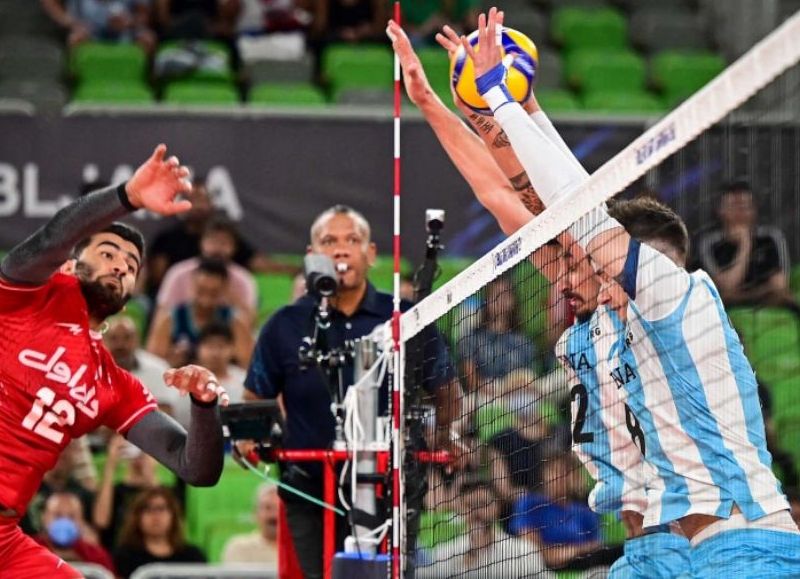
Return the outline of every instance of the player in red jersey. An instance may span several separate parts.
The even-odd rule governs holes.
[[[124,435],[131,442],[163,463],[191,485],[208,486],[215,484],[222,471],[224,441],[216,407],[218,399],[225,405],[228,397],[209,370],[194,365],[166,371],[165,382],[192,396],[192,414],[188,432],[167,415],[157,411],[156,400],[136,378],[117,366],[102,343],[100,331],[106,317],[121,310],[133,291],[143,258],[144,240],[137,230],[116,220],[142,207],[165,216],[188,210],[191,205],[177,196],[190,189],[187,169],[174,157],[165,160],[166,147],[161,144],[126,184],[90,193],[60,210],[44,227],[10,251],[0,265],[0,481],[0,578],[40,577],[57,578],[82,576],[78,572],[21,532],[18,522],[46,471],[53,467],[61,451],[71,440],[104,425]]]

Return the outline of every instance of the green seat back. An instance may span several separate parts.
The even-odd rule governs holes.
[[[643,91],[608,91],[603,90],[589,92],[583,96],[584,108],[588,111],[599,113],[624,114],[663,113],[665,109],[664,103],[653,94]]]
[[[393,293],[394,275],[394,258],[390,255],[378,255],[375,262],[368,272],[368,277],[371,283],[380,291],[389,293]],[[400,267],[402,273],[410,273],[411,268],[409,262],[402,257]]]
[[[581,104],[572,91],[557,89],[540,89],[536,91],[536,98],[544,110],[555,112],[571,112],[581,110]]]
[[[450,511],[425,511],[421,515],[419,534],[417,540],[417,546],[428,549],[432,549],[441,544],[445,543],[462,535],[467,531],[466,524],[454,513]]]
[[[165,103],[193,106],[236,106],[240,102],[238,92],[234,85],[214,82],[203,82],[182,80],[172,82],[167,85],[163,99]]]
[[[188,486],[186,492],[186,526],[188,541],[200,545],[207,544],[211,531],[220,524],[246,524],[251,522],[254,508],[256,491],[263,480],[253,473],[242,468],[227,456],[221,480],[213,487],[196,487]]]
[[[258,307],[257,316],[259,326],[266,322],[273,313],[282,307],[290,303],[294,281],[293,276],[285,274],[259,273],[255,276],[258,297]]]
[[[322,73],[329,83],[334,93],[349,88],[356,88],[391,89],[393,85],[393,58],[389,49],[381,45],[363,45],[355,46],[349,45],[335,44],[326,48],[322,56]]]
[[[725,68],[726,62],[720,55],[708,52],[665,51],[654,56],[651,60],[651,73],[653,83],[662,90],[668,105],[673,106],[701,88],[721,72]]]
[[[628,46],[628,37],[627,20],[623,14],[613,8],[597,8],[565,7],[556,10],[553,14],[551,22],[551,32],[554,40],[565,47],[567,51],[582,49],[620,49]]]
[[[134,105],[140,104],[145,105],[150,104],[155,100],[151,88],[142,81],[115,82],[93,81],[80,82],[73,94],[73,102],[89,104],[111,104]]]
[[[167,487],[171,487],[175,485],[177,478],[173,472],[163,465],[159,463],[156,468],[156,475],[160,484]],[[94,453],[92,456],[93,463],[99,475],[102,475],[107,459],[106,453]],[[113,479],[116,484],[123,481],[125,469],[123,461],[119,461],[115,470]]]
[[[86,42],[79,45],[73,50],[70,61],[71,72],[81,81],[100,80],[107,82],[111,81],[130,80],[142,81],[146,77],[147,65],[147,57],[143,50],[135,44],[92,42]]]
[[[587,49],[573,52],[568,55],[565,66],[567,79],[570,84],[584,91],[633,91],[640,92],[645,88],[646,78],[646,68],[643,59],[635,53],[622,50],[605,51],[597,49]]]
[[[222,42],[203,40],[194,40],[190,42],[184,41],[170,41],[161,43],[156,57],[157,61],[172,52],[179,51],[186,51],[195,52],[199,55],[205,55],[201,61],[206,63],[193,70],[180,74],[180,79],[207,82],[214,82],[231,83],[236,79],[231,64],[231,57],[229,49]]]
[[[435,48],[420,48],[417,52],[428,79],[433,90],[442,100],[446,104],[450,106],[452,102],[450,71],[449,72],[450,64],[447,53],[442,49],[437,47]]]
[[[293,84],[263,83],[252,88],[249,97],[249,104],[254,105],[287,106],[324,106],[328,103],[323,93],[316,86],[309,84]]]

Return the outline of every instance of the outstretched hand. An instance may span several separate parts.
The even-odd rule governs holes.
[[[389,20],[386,30],[387,35],[392,42],[393,49],[397,55],[403,72],[403,79],[409,99],[416,105],[420,107],[430,100],[438,98],[431,87],[422,65],[405,32],[394,20]]]
[[[190,172],[187,167],[181,166],[177,157],[172,156],[164,160],[167,149],[165,144],[159,144],[149,159],[142,164],[127,183],[125,189],[131,204],[136,207],[147,209],[161,215],[167,216],[185,212],[191,208],[191,203],[187,200],[176,200],[178,194],[191,191],[191,183],[189,179]]]
[[[475,72],[475,78],[478,79],[501,63],[502,57],[500,37],[504,15],[503,11],[498,11],[496,7],[492,7],[489,12],[488,17],[484,14],[480,14],[478,20],[478,41],[477,46],[473,47],[465,36],[461,36],[460,40],[468,55],[473,61]]]
[[[179,390],[182,395],[190,394],[199,401],[209,403],[219,398],[220,405],[227,406],[230,400],[226,391],[219,383],[215,375],[208,369],[195,365],[189,365],[165,371],[163,377],[166,384]]]

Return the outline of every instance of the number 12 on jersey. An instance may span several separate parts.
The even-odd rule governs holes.
[[[56,395],[54,391],[47,387],[43,387],[38,390],[36,399],[30,411],[22,421],[23,427],[57,444],[62,442],[64,434],[52,426],[56,425],[62,427],[74,425],[75,419],[75,408],[68,400],[55,400]]]

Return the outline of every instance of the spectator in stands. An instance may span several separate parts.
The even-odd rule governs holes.
[[[113,550],[123,518],[134,498],[142,491],[160,486],[155,470],[157,463],[153,457],[142,452],[120,435],[114,435],[109,443],[102,476],[92,515],[92,521],[95,527],[100,533],[100,537],[104,546]],[[116,473],[121,462],[125,466],[122,481],[116,482]]]
[[[45,504],[48,498],[56,492],[69,492],[78,496],[82,504],[83,513],[90,513],[93,507],[97,482],[97,475],[87,440],[83,437],[70,442],[60,456],[54,467],[44,475],[42,483],[30,504],[21,525],[27,533],[34,534],[42,530],[41,519]]]
[[[141,492],[134,500],[126,514],[119,538],[118,547],[114,553],[114,561],[119,575],[127,579],[135,570],[144,565],[152,563],[206,563],[206,557],[200,549],[186,542],[183,527],[182,514],[179,504],[171,491],[161,486]]]
[[[263,571],[276,571],[278,566],[278,547],[277,542],[279,507],[279,499],[276,484],[265,484],[258,488],[255,512],[255,518],[258,529],[252,532],[231,537],[224,547],[222,558],[222,563],[258,563],[263,564]]]
[[[418,567],[417,575],[420,579],[437,579],[456,576],[466,578],[494,577],[508,579],[534,577],[555,577],[548,570],[541,555],[533,544],[505,534],[497,525],[499,506],[495,490],[491,483],[480,481],[469,481],[461,486],[461,505],[467,528],[467,534],[436,547],[430,557],[431,565]]]
[[[748,183],[742,181],[732,183],[722,188],[719,204],[720,227],[707,232],[699,239],[698,248],[701,267],[712,276],[726,304],[760,304],[797,306],[788,288],[788,275],[789,259],[786,241],[783,234],[777,227],[758,224],[757,207],[751,187]]]
[[[147,294],[154,303],[160,286],[168,269],[177,263],[197,257],[201,254],[201,238],[208,222],[215,216],[212,200],[204,178],[195,176],[192,191],[186,196],[192,202],[192,209],[175,217],[174,223],[157,234],[149,248],[147,259]],[[297,268],[274,262],[262,253],[257,251],[233,229],[237,237],[232,261],[241,266],[255,272],[272,273],[281,273],[293,275],[297,272]]]
[[[352,42],[375,41],[382,36],[386,20],[384,3],[377,0],[313,0],[313,22],[311,32],[311,37],[316,43],[325,44],[335,42]]]
[[[481,312],[481,320],[478,327],[463,338],[458,345],[463,366],[463,373],[466,379],[468,392],[479,392],[483,386],[501,378],[512,371],[521,368],[532,368],[536,361],[536,351],[530,339],[523,334],[514,289],[510,279],[505,275],[487,285],[485,299]]]
[[[156,319],[147,343],[148,351],[167,360],[175,368],[195,359],[197,346],[201,331],[205,326],[213,321],[228,325],[234,337],[234,358],[243,365],[248,363],[252,352],[253,341],[248,322],[225,300],[229,293],[229,270],[224,262],[212,259],[202,259],[189,274],[191,300],[177,304],[169,314],[160,316]]]
[[[49,17],[67,33],[67,43],[69,48],[73,48],[79,44],[90,40],[126,42],[135,42],[151,55],[156,45],[156,37],[149,27],[150,9],[148,0],[41,0],[42,7]]]
[[[600,517],[587,506],[586,484],[581,475],[580,466],[570,453],[562,453],[545,459],[542,471],[542,486],[539,492],[529,493],[516,501],[509,527],[513,534],[523,536],[544,547],[543,554],[548,566],[553,569],[584,569],[600,565],[611,565],[622,553],[621,548],[604,548],[600,540]]]
[[[156,19],[161,36],[166,39],[185,39],[189,40],[206,39],[229,39],[234,35],[235,27],[241,7],[241,0],[154,0]]]
[[[443,25],[447,24],[457,31],[468,33],[477,28],[477,18],[480,7],[480,3],[476,0],[449,1],[437,0],[425,0],[410,3],[403,8],[403,26],[413,45],[433,44],[435,34],[440,31]]]
[[[189,424],[190,402],[188,398],[182,397],[176,389],[166,386],[162,375],[170,366],[167,361],[141,348],[138,329],[132,319],[125,315],[121,314],[108,319],[108,326],[103,338],[106,346],[120,367],[130,372],[140,380],[150,391],[158,401],[160,409],[174,417],[187,429]]]
[[[192,277],[202,258],[221,261],[225,266],[229,283],[225,299],[229,305],[235,307],[248,323],[252,323],[257,307],[257,293],[255,281],[251,273],[245,268],[233,262],[239,238],[238,231],[234,223],[225,217],[218,214],[206,223],[200,239],[200,255],[174,264],[166,273],[157,296],[157,306],[153,324],[158,324],[159,318],[182,303],[191,301],[193,288]]]
[[[148,294],[154,302],[159,288],[168,269],[176,263],[196,257],[200,254],[200,239],[207,223],[214,213],[214,209],[203,178],[195,176],[192,185],[192,190],[186,197],[192,204],[191,209],[175,218],[176,222],[166,229],[158,233],[149,248],[147,259],[147,274]],[[249,249],[241,240],[237,245],[239,252]],[[250,255],[244,258],[249,259]]]
[[[94,541],[94,533],[88,532],[89,526],[84,517],[82,504],[78,496],[70,492],[60,491],[53,494],[47,499],[42,517],[42,531],[35,537],[36,541],[48,548],[66,562],[90,563],[99,565],[114,573],[114,567],[112,558],[108,551]]]
[[[232,403],[241,403],[244,391],[245,370],[238,366],[233,364],[235,348],[234,336],[229,324],[222,323],[218,321],[211,321],[200,332],[197,345],[197,360],[198,364],[212,371],[218,379],[219,384],[225,388]]]

